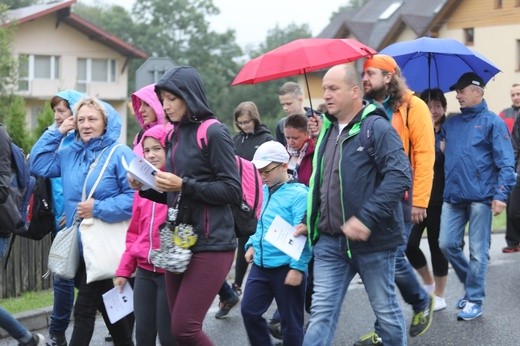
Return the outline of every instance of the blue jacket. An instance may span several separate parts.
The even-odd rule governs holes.
[[[307,203],[308,188],[302,184],[294,182],[284,183],[272,193],[269,192],[269,188],[264,184],[263,189],[263,199],[260,219],[258,220],[257,229],[254,235],[251,235],[245,246],[246,251],[252,245],[254,249],[254,263],[259,266],[265,268],[275,268],[287,265],[291,268],[305,273],[311,256],[311,250],[307,241],[299,261],[297,261],[272,245],[264,239],[266,234],[274,219],[278,215],[293,226],[301,223],[304,215]]]
[[[45,132],[33,147],[30,154],[30,167],[33,174],[50,178],[61,177],[63,186],[64,209],[67,227],[71,225],[79,202],[81,202],[83,186],[90,166],[101,153],[99,162],[93,170],[86,184],[87,195],[95,181],[112,147],[119,139],[121,128],[121,120],[118,113],[108,103],[103,103],[107,113],[107,128],[105,133],[101,136],[90,140],[86,143],[76,137],[71,144],[59,150],[63,137],[58,129],[50,129]],[[95,200],[93,211],[93,216],[107,222],[116,222],[129,219],[131,215],[133,198],[133,192],[128,183],[125,170],[122,166],[121,159],[123,155],[128,163],[136,156],[128,146],[119,146],[114,153],[108,166],[93,196]]]
[[[509,194],[515,184],[514,171],[514,157],[511,140],[506,126],[502,119],[488,109],[484,99],[480,104],[471,107],[461,108],[462,113],[447,118],[442,127],[442,132],[446,142],[445,149],[445,164],[444,168],[445,176],[444,201],[453,204],[471,202],[480,202],[490,204],[492,200],[498,200],[506,202]]]
[[[323,124],[316,146],[313,164],[313,171],[309,187],[309,200],[307,210],[307,222],[310,242],[316,243],[321,233],[328,230],[317,229],[322,217],[321,212],[325,205],[340,209],[341,220],[330,220],[332,229],[338,229],[349,219],[354,216],[372,231],[367,241],[348,241],[348,256],[353,255],[357,252],[375,252],[387,249],[394,249],[403,244],[403,235],[404,227],[402,209],[400,201],[403,195],[411,186],[411,173],[409,161],[404,151],[401,140],[383,112],[372,103],[364,107],[350,122],[337,139],[334,148],[327,144],[333,130],[337,132],[337,119],[327,114],[323,119]],[[383,119],[376,119],[372,127],[374,158],[366,152],[360,139],[361,123],[366,117],[380,115]],[[322,171],[326,160],[331,160],[330,153],[340,149],[338,171]],[[339,181],[339,186],[322,186],[323,178],[333,182]],[[339,202],[333,199],[339,188]]]
[[[53,213],[55,217],[56,232],[60,230],[60,223],[64,213],[63,192],[62,182],[61,177],[51,178],[51,184]],[[74,90],[64,90],[54,94],[66,100],[69,104],[70,109],[74,112],[77,102],[87,95]],[[74,141],[75,135],[75,131],[71,131],[61,140],[60,149],[67,146]],[[57,124],[55,123],[48,128],[51,130],[57,129]]]

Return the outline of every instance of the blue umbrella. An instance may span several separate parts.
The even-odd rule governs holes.
[[[394,58],[401,69],[403,75],[406,79],[408,85],[413,91],[420,92],[428,88],[440,88],[443,92],[448,92],[451,85],[455,84],[460,76],[467,72],[474,72],[482,78],[486,83],[501,70],[497,67],[481,54],[470,49],[460,42],[454,39],[422,37],[414,40],[395,43],[381,50],[380,54],[390,55]]]

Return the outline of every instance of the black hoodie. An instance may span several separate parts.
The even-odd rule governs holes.
[[[215,124],[209,127],[207,133],[207,152],[203,153],[196,143],[196,131],[202,120],[215,117],[210,109],[204,91],[204,86],[199,74],[193,67],[185,66],[180,66],[167,71],[156,85],[156,92],[163,90],[170,92],[183,100],[186,104],[188,111],[179,123],[174,123],[174,131],[168,144],[166,171],[174,173],[183,179],[181,203],[178,220],[192,224],[198,236],[198,242],[190,249],[194,252],[207,251],[227,251],[236,249],[236,237],[234,231],[234,221],[229,205],[237,203],[241,197],[240,179],[234,156],[234,147],[227,127],[222,124]],[[170,191],[167,195],[168,205],[174,205],[179,193]],[[156,200],[149,192],[141,195]]]

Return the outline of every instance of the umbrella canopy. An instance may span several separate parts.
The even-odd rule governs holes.
[[[280,78],[293,76],[343,63],[351,62],[364,57],[371,56],[378,52],[354,39],[339,39],[309,38],[307,39],[297,39],[270,51],[246,63],[235,78],[231,85],[245,84],[253,84],[263,82]]]
[[[392,44],[380,51],[380,53],[392,56],[400,67],[410,89],[419,92],[429,88],[440,88],[443,92],[448,92],[451,85],[455,84],[460,76],[467,72],[473,72],[480,76],[486,83],[501,70],[481,54],[470,49],[460,42],[453,39],[423,37],[415,40],[400,42]]]

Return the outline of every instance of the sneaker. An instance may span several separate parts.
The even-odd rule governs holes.
[[[281,325],[280,321],[269,320],[268,324],[268,328],[269,332],[273,338],[280,340],[283,340],[283,335],[281,329]]]
[[[430,296],[430,301],[426,309],[422,311],[413,314],[412,321],[409,332],[411,337],[422,335],[430,326],[432,321],[434,309],[435,301],[433,297],[434,296]]]
[[[466,296],[463,296],[463,297],[457,300],[456,307],[458,309],[463,309],[468,301]]]
[[[239,296],[234,293],[232,297],[227,300],[223,301],[220,301],[219,306],[219,311],[215,314],[215,318],[220,319],[221,319],[227,316],[231,309],[238,303],[240,299]]]
[[[442,297],[436,296],[435,294],[434,299],[434,311],[437,311],[445,309],[447,306],[445,299]]]
[[[503,248],[502,251],[504,253],[512,253],[520,251],[520,245],[516,244],[518,245],[509,245]]]
[[[239,286],[235,283],[233,283],[231,287],[233,291],[234,291],[237,296],[241,296],[242,295],[242,291],[240,286]]]
[[[67,346],[67,341],[65,335],[61,333],[57,334],[51,334],[50,337],[50,343],[46,344],[49,346]]]
[[[460,311],[457,315],[458,320],[463,320],[467,321],[472,320],[481,316],[482,314],[482,310],[481,306],[480,306],[475,303],[474,303],[467,301],[467,302],[464,307],[464,309]]]
[[[379,345],[383,345],[382,340],[378,335],[377,333],[373,332],[371,332],[361,337],[354,345],[355,346],[362,346]]]
[[[430,295],[434,293],[435,289],[435,283],[434,283],[430,285],[423,285],[424,290],[429,294],[430,294]]]
[[[32,333],[32,337],[31,338],[28,342],[24,343],[19,343],[19,346],[46,346],[46,343],[45,338],[42,334],[36,333]]]

